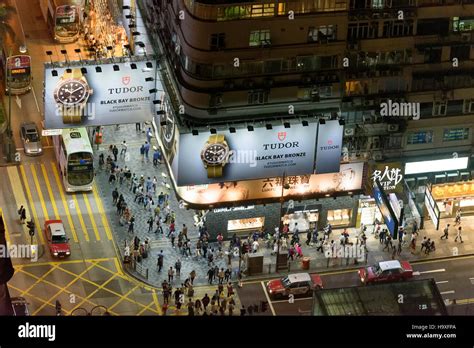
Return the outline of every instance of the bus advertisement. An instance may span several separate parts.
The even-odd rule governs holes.
[[[31,90],[31,82],[32,78],[31,69],[31,57],[27,55],[14,55],[16,56],[11,56],[6,59],[6,83],[5,90],[13,95],[25,94]]]
[[[60,173],[66,192],[88,191],[92,191],[94,179],[93,152],[91,144],[87,133],[86,128],[72,128],[68,129],[62,129],[60,135],[52,136],[55,153]]]
[[[61,43],[75,42],[78,38],[80,26],[80,21],[79,12],[77,7],[72,5],[62,5],[55,8],[54,23],[54,39]]]

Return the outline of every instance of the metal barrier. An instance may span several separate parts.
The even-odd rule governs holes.
[[[134,261],[132,261],[133,267],[134,270],[140,275],[146,279],[148,279],[148,268],[145,267],[138,262]]]

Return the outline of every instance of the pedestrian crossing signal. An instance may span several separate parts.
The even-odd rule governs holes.
[[[27,226],[29,230],[29,235],[32,236],[35,234],[35,225],[33,221],[28,221],[27,224]]]

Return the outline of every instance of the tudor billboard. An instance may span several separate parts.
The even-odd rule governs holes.
[[[67,128],[79,126],[92,126],[131,123],[149,121],[153,118],[154,108],[152,102],[154,98],[150,91],[152,89],[162,90],[161,82],[154,82],[156,66],[155,62],[135,61],[110,64],[101,64],[98,71],[95,66],[88,65],[72,67],[53,67],[49,65],[45,65],[45,89],[44,93],[45,113],[45,128],[52,129]]]
[[[179,139],[179,154],[174,160],[178,161],[178,166],[170,165],[175,169],[174,173],[178,186],[194,185],[246,180],[293,175],[303,175],[313,173],[314,169],[315,147],[317,127],[315,123],[307,125],[291,125],[291,129],[283,126],[275,126],[271,129],[261,128],[256,128],[252,131],[238,129],[236,133],[232,133],[228,130],[216,132],[218,134],[201,133],[197,135],[189,134],[180,134]]]

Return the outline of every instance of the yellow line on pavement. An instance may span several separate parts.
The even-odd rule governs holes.
[[[93,213],[87,196],[84,192],[83,194],[84,202],[89,215],[90,220],[92,224],[93,229],[95,234],[96,240],[99,241],[101,240],[98,230]]]
[[[5,229],[5,235],[7,243],[7,244],[11,244],[11,242],[9,234],[7,225],[6,218],[3,214],[2,208],[0,208],[0,216],[3,216],[3,220]]]
[[[47,188],[47,189],[53,209],[55,215],[55,219],[59,220],[61,218],[60,217],[56,204],[54,196],[52,190],[51,186],[46,169],[44,164],[41,164],[41,167],[44,178]]]
[[[152,294],[154,303],[158,312],[159,312],[159,315],[162,315],[162,310],[158,300],[158,295],[157,297],[156,290],[154,289],[152,289]]]
[[[267,292],[264,282],[262,280],[261,284],[265,295],[269,305],[271,311],[273,316],[276,316],[276,313],[273,307],[272,301],[271,300]]]
[[[115,307],[121,302],[126,299],[132,301],[130,302],[135,302],[133,303],[137,304],[140,302],[137,302],[128,298],[128,294],[129,295],[138,288],[139,288],[140,285],[136,285],[130,290],[111,306],[110,307],[111,309]],[[140,303],[141,307],[142,306],[146,307],[146,306]]]
[[[414,261],[410,261],[410,263],[415,265],[418,264],[434,263],[441,262],[451,261],[455,260],[468,259],[474,258],[474,255],[468,255],[464,256],[454,256],[442,259],[426,260],[419,261],[415,260]]]
[[[84,220],[82,216],[81,210],[75,193],[70,196],[72,196],[74,203],[74,207],[77,211],[77,215],[79,219],[82,231],[87,242],[91,241],[90,240],[87,229],[85,225]]]
[[[469,304],[474,304],[474,298],[470,298],[466,299],[456,300],[456,304],[460,305]]]
[[[23,165],[20,165],[20,171],[22,175],[24,185],[26,189],[27,195],[29,202],[31,202],[30,206],[32,214],[31,215],[36,225],[37,233],[39,235],[41,243],[44,244],[45,242],[42,230],[42,226],[40,224],[37,213],[33,198],[31,192],[26,175],[25,170]]]
[[[51,162],[51,164],[58,189],[59,190],[63,206],[65,210],[69,226],[72,233],[74,242],[78,243],[78,239],[76,231],[69,208],[63,189],[63,185],[59,178],[59,174],[56,167],[55,163]]]
[[[95,259],[87,259],[69,260],[61,261],[61,265],[66,264],[71,264],[87,262],[102,262],[106,261],[113,260],[113,258],[99,258]],[[53,262],[49,261],[51,262],[36,263],[28,264],[17,265],[14,267],[20,269],[24,268],[49,265],[54,265],[58,263],[59,262]]]
[[[56,298],[70,286],[76,282],[76,281],[80,278],[76,277],[66,285],[62,287],[61,288],[51,299],[55,299]],[[79,274],[79,277],[86,273],[92,268],[96,265],[93,263],[88,267],[85,270]],[[34,315],[35,315],[47,304],[44,304],[38,308],[33,314]]]
[[[35,167],[35,165],[31,163],[30,168],[33,175],[33,178],[35,185],[40,201],[40,202],[43,212],[45,219],[45,220],[49,220],[49,216],[45,202],[45,200],[40,186],[39,183]]]
[[[100,216],[101,214],[102,223],[104,227],[108,240],[113,240],[111,229],[106,215],[103,206],[102,201],[98,194],[96,185],[94,182],[93,192],[94,196],[99,212]]]
[[[39,283],[43,281],[45,277],[55,270],[55,269],[59,267],[59,264],[57,263],[55,264],[51,264],[51,268],[37,279],[35,283],[25,290],[20,296],[22,296],[26,293],[27,293],[34,287]],[[18,270],[26,274],[27,272],[23,270]]]

